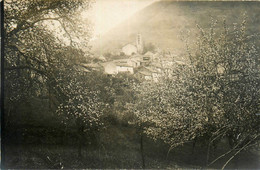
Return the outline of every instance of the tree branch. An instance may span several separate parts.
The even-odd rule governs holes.
[[[214,160],[209,164],[206,166],[209,166],[216,162],[217,161],[221,158],[227,155],[236,149],[244,140],[242,140],[238,143],[237,144],[235,147],[231,149],[227,152],[223,154]]]
[[[58,17],[54,18],[48,17],[49,18],[44,18],[38,19],[32,22],[28,22],[24,20],[19,23],[16,28],[9,32],[8,35],[9,33],[8,37],[10,37],[20,31],[25,30],[31,27],[32,27],[37,23],[41,21],[49,20],[53,20],[60,21],[59,19],[62,17]]]
[[[28,66],[14,66],[12,67],[8,67],[4,68],[6,72],[7,71],[17,70],[21,69],[19,70],[24,69],[32,70],[43,75],[47,75],[46,74],[44,71]]]
[[[226,167],[231,160],[239,153],[246,148],[247,148],[248,145],[255,139],[260,135],[257,135],[257,136],[248,142],[240,149],[231,157],[229,158],[227,162],[223,165],[222,170]]]

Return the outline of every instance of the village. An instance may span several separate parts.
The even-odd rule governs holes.
[[[2,22],[1,75],[1,152],[0,169],[172,169],[260,169],[260,43],[259,39],[260,25],[259,15],[260,9],[259,2],[191,1],[143,0],[78,0],[7,0],[0,1]]]
[[[133,74],[137,77],[144,80],[151,80],[157,82],[159,77],[166,71],[176,65],[185,65],[185,63],[176,59],[177,55],[170,51],[165,51],[159,48],[154,46],[153,49],[145,49],[144,41],[140,32],[136,37],[136,42],[132,43],[129,43],[125,45],[120,49],[115,52],[109,53],[109,57],[103,55],[105,54],[95,55],[95,56],[91,63],[83,64],[85,72],[96,71],[101,71],[108,75],[115,75],[119,73],[126,73]]]

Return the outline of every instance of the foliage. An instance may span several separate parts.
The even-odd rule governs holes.
[[[32,97],[48,98],[54,104],[53,95],[57,89],[53,89],[56,85],[56,80],[55,76],[60,72],[66,70],[66,68],[80,63],[85,61],[88,53],[82,51],[82,46],[86,47],[90,33],[89,30],[84,28],[75,17],[77,14],[77,19],[81,10],[88,8],[90,3],[87,1],[59,1],[61,0],[38,1],[28,0],[24,1],[10,0],[5,2],[5,21],[4,25],[5,37],[5,93],[5,103],[6,109],[11,109],[10,112],[14,112],[16,106],[28,100]],[[64,34],[59,34],[53,30],[55,29]]]
[[[197,53],[194,57],[190,56],[190,63],[195,66],[192,76],[193,77],[198,79],[192,82],[199,82],[203,90],[204,88],[205,100],[199,103],[205,103],[204,109],[207,109],[207,115],[210,125],[214,127],[211,131],[212,135],[222,136],[221,135],[231,136],[236,144],[246,140],[250,140],[259,135],[259,119],[256,115],[259,111],[259,99],[260,95],[259,86],[260,79],[259,72],[259,50],[256,45],[257,36],[253,35],[247,35],[246,30],[246,19],[244,19],[239,27],[236,23],[233,30],[229,30],[226,26],[224,20],[224,30],[218,35],[214,29],[214,22],[208,33],[200,28],[200,35],[197,42]]]
[[[134,87],[139,98],[136,102],[129,104],[130,111],[134,112],[137,118],[135,123],[148,125],[143,131],[154,139],[162,139],[173,148],[184,143],[199,137],[203,137],[209,140],[209,146],[215,141],[223,137],[227,137],[234,142],[232,145],[232,151],[236,150],[240,151],[256,143],[259,138],[259,119],[256,115],[259,111],[260,94],[259,85],[260,80],[259,71],[259,54],[257,46],[256,48],[255,35],[246,35],[246,20],[244,20],[240,26],[236,26],[231,32],[226,26],[224,21],[224,30],[214,30],[216,22],[212,22],[211,27],[207,32],[198,26],[199,32],[196,42],[194,46],[189,45],[187,49],[188,54],[186,64],[173,67],[170,74],[164,75],[158,83],[152,82],[145,82],[140,86]]]
[[[99,120],[103,112],[105,107],[105,103],[101,99],[100,94],[101,92],[97,90],[92,90],[91,87],[87,86],[87,76],[81,72],[73,72],[74,74],[61,75],[57,77],[59,82],[60,80],[59,87],[65,96],[63,97],[64,101],[58,106],[57,112],[62,116],[64,123],[71,123],[77,126],[84,126],[84,130],[89,130],[95,128],[99,128],[103,123]]]
[[[113,55],[109,52],[106,52],[104,55],[104,57],[108,58],[108,59]]]
[[[143,52],[144,54],[149,51],[154,52],[155,52],[156,48],[156,46],[155,45],[151,43],[146,43],[148,44],[144,44],[144,48]]]

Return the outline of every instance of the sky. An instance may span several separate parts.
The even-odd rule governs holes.
[[[94,27],[94,37],[105,34],[108,31],[134,14],[135,13],[158,0],[96,0],[96,1],[93,5],[92,9],[84,13],[83,12],[83,17],[86,18],[91,18],[91,22],[93,23]]]

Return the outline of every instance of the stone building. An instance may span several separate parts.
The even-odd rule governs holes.
[[[125,55],[130,56],[137,53],[137,47],[135,45],[131,44],[129,44],[125,45],[122,49],[122,51]]]
[[[131,43],[126,45],[122,47],[122,51],[125,55],[130,56],[134,54],[142,54],[143,52],[144,47],[142,38],[141,34],[137,34],[135,46],[134,43],[132,45]]]

